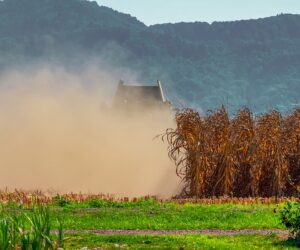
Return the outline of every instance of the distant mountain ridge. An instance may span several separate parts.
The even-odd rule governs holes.
[[[198,22],[154,25],[148,27],[134,17],[110,9],[85,0],[2,0],[0,4],[0,69],[38,60],[54,60],[77,67],[85,57],[104,58],[117,67],[127,67],[137,73],[141,82],[153,82],[159,79],[164,83],[167,96],[176,104],[212,109],[224,103],[232,112],[243,106],[248,106],[256,112],[261,112],[271,108],[275,108],[285,111],[300,103],[298,95],[300,88],[300,15],[287,14],[254,20],[227,22],[216,22],[211,24]]]
[[[270,36],[283,35],[300,38],[300,32],[296,32],[300,27],[300,15],[286,14],[282,14],[276,16],[264,18],[226,22],[214,22],[211,24],[203,22],[185,23],[186,22],[171,24],[162,24],[150,26],[151,29],[167,33],[181,37],[185,37],[190,40],[197,41],[222,39],[246,39],[250,38],[259,39],[268,39]]]

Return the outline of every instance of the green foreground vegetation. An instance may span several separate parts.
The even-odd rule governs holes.
[[[234,205],[230,204],[218,205],[210,205],[190,204],[180,205],[173,203],[160,203],[153,200],[143,200],[136,202],[121,202],[93,200],[88,202],[80,203],[60,201],[50,207],[51,217],[55,226],[57,226],[57,214],[64,222],[64,227],[68,229],[150,229],[157,230],[180,229],[276,229],[280,229],[284,228],[280,221],[280,215],[274,212],[275,209],[280,209],[280,205]],[[10,213],[26,209],[27,213],[31,213],[31,210],[21,206],[10,205],[3,208]]]
[[[172,204],[158,205],[154,205],[131,207],[107,207],[95,209],[86,209],[66,208],[52,211],[61,215],[65,223],[65,227],[71,229],[157,229],[239,229],[248,228],[261,229],[284,228],[280,223],[279,216],[273,213],[274,207],[256,206],[213,205],[185,205],[181,206]]]
[[[49,206],[49,219],[53,229],[59,229],[63,225],[64,230],[73,229],[77,231],[73,233],[65,232],[64,249],[79,249],[85,247],[89,249],[116,249],[120,248],[129,249],[249,249],[296,249],[295,242],[288,240],[280,235],[238,235],[234,236],[222,235],[152,235],[99,235],[92,233],[79,232],[85,229],[145,229],[160,230],[185,229],[285,229],[280,220],[280,213],[274,211],[281,210],[284,205],[235,205],[231,204],[217,205],[211,205],[191,204],[179,205],[172,202],[162,203],[152,200],[141,200],[137,202],[122,202],[95,200],[79,203],[73,202],[58,198],[56,202]],[[1,216],[32,216],[37,210],[23,205],[11,204],[4,204],[2,208]],[[31,223],[24,221],[24,229],[29,228]],[[53,236],[54,240],[59,236]]]
[[[90,234],[75,234],[77,235],[72,235],[66,243],[66,248],[71,249],[79,249],[87,246],[90,249],[121,249],[119,248],[128,249],[297,249],[293,241],[288,241],[282,240],[275,235],[264,236],[258,235],[221,236],[199,235],[163,236],[118,236],[120,235],[112,236],[106,236]]]

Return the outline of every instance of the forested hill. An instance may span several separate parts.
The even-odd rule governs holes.
[[[151,29],[175,36],[184,37],[184,38],[195,42],[211,40],[230,40],[234,39],[261,40],[265,40],[272,39],[276,36],[286,36],[294,38],[299,38],[300,34],[299,30],[300,26],[299,19],[300,21],[300,15],[282,14],[277,16],[252,20],[247,20],[227,22],[215,22],[211,24],[198,22],[192,23],[161,24],[151,26]]]
[[[162,24],[148,27],[132,16],[118,12],[106,7],[99,7],[97,3],[84,0],[2,0],[0,4],[0,65],[1,69],[25,63],[49,60],[63,63],[74,68],[79,67],[84,60],[100,58],[117,67],[127,67],[137,73],[141,82],[154,82],[157,78],[163,81],[167,95],[174,103],[206,109],[216,108],[223,103],[232,111],[244,106],[248,106],[257,112],[272,108],[277,108],[284,111],[300,103],[299,95],[300,91],[300,15],[283,15],[255,20],[228,22]]]

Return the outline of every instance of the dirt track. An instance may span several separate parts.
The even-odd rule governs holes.
[[[255,234],[266,235],[275,233],[276,234],[284,235],[288,235],[288,231],[286,230],[275,229],[269,230],[244,229],[238,230],[216,230],[212,229],[194,230],[106,230],[96,229],[93,229],[89,230],[65,230],[66,233],[93,233],[101,235],[185,235],[189,234],[210,235],[230,235]]]

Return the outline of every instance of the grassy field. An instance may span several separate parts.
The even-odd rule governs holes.
[[[66,247],[69,249],[79,249],[83,247],[87,247],[90,249],[100,248],[101,249],[118,249],[122,248],[127,249],[297,249],[292,242],[282,240],[275,235],[262,236],[260,235],[250,235],[228,236],[191,235],[179,236],[112,236],[108,236],[88,234],[78,234],[70,236],[70,240],[66,242]]]
[[[273,229],[280,229],[284,226],[280,223],[279,214],[274,212],[274,210],[280,209],[281,205],[236,205],[230,204],[206,205],[190,204],[180,205],[173,203],[160,203],[153,200],[149,200],[137,202],[118,202],[94,200],[90,202],[76,203],[72,202],[64,204],[55,204],[51,205],[51,209],[52,219],[58,215],[63,219],[65,228],[70,229],[151,229],[158,230],[181,229]],[[10,205],[3,208],[9,212],[12,212],[26,209],[29,214],[31,210],[21,206]],[[53,223],[56,224],[56,219],[53,219]]]
[[[186,205],[164,204],[153,204],[145,205],[126,207],[83,208],[77,207],[57,209],[53,210],[53,213],[59,213],[62,217],[65,223],[65,227],[71,229],[163,229],[241,229],[248,228],[261,229],[282,228],[278,214],[274,214],[274,210],[277,206],[266,206],[252,205],[248,206],[236,205]]]
[[[171,230],[177,229],[181,230],[186,229],[217,229],[224,230],[255,229],[259,230],[270,229],[285,229],[280,222],[279,213],[274,211],[279,211],[283,205],[242,205],[224,204],[212,205],[190,204],[179,205],[172,202],[162,203],[152,200],[143,200],[136,202],[122,202],[94,200],[79,203],[60,200],[50,206],[50,211],[52,223],[55,229],[58,226],[56,218],[59,216],[62,220],[65,229],[74,229],[77,231],[71,233],[66,231],[65,249],[79,249],[83,247],[88,247],[88,249],[116,249],[120,248],[129,249],[230,249],[296,249],[295,244],[281,235],[272,234],[270,235],[260,235],[256,234],[246,235],[156,235],[99,235],[92,233],[87,233],[80,230],[89,229],[122,229],[126,230],[133,229]],[[32,213],[30,207],[14,204],[5,204],[2,209],[3,213],[10,214],[24,212],[28,214]]]

